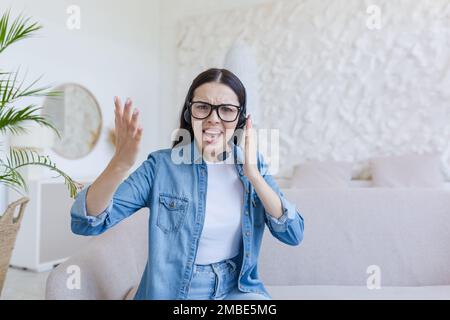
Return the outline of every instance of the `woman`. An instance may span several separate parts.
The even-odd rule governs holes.
[[[266,224],[274,237],[289,245],[298,245],[303,237],[303,220],[293,204],[287,201],[269,173],[261,155],[256,151],[252,135],[246,135],[244,151],[236,141],[236,133],[245,126],[247,133],[251,128],[251,118],[246,116],[246,91],[240,80],[230,72],[222,69],[210,69],[199,75],[193,82],[188,92],[181,115],[180,126],[187,133],[172,148],[152,152],[140,167],[123,181],[136,160],[142,133],[136,108],[131,114],[132,102],[127,100],[122,110],[120,99],[115,98],[116,152],[106,169],[93,183],[78,194],[71,211],[73,232],[82,235],[97,235],[105,231],[143,207],[150,207],[149,226],[149,259],[134,299],[271,299],[258,275],[257,262],[264,229]]]

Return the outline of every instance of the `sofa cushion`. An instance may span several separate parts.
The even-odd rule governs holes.
[[[315,161],[311,161],[305,163],[299,164],[295,166],[291,185],[292,188],[328,188],[347,187],[352,177],[352,164],[348,162],[328,161],[323,162]]]
[[[442,172],[440,155],[436,154],[426,154],[424,155],[410,155],[391,157],[375,158],[371,159],[371,165],[373,185],[377,187],[406,187],[439,188],[444,186],[444,178]]]

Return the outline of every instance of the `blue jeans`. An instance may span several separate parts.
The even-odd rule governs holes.
[[[238,257],[230,259],[207,265],[194,265],[193,276],[189,286],[189,290],[187,298],[189,300],[270,300],[270,297],[262,293],[251,293],[243,292],[238,289],[238,280],[239,274],[238,261]]]

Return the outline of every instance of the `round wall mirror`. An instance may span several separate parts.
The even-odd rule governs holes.
[[[42,113],[59,131],[61,138],[55,137],[55,141],[52,150],[59,155],[65,158],[72,159],[78,159],[83,157],[90,153],[95,146],[99,138],[102,127],[102,118],[100,106],[92,93],[81,85],[68,83],[53,89],[61,93],[57,97],[46,97],[43,106]]]

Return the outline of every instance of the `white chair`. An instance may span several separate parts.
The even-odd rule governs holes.
[[[85,248],[57,267],[51,272],[47,280],[46,293],[46,299],[56,299],[60,300],[71,299],[89,300],[93,299],[106,300],[116,300],[125,299],[132,289],[138,287],[147,260],[148,236],[148,208],[143,208],[106,232],[92,239]],[[80,270],[80,289],[70,285],[74,275],[74,271]]]

